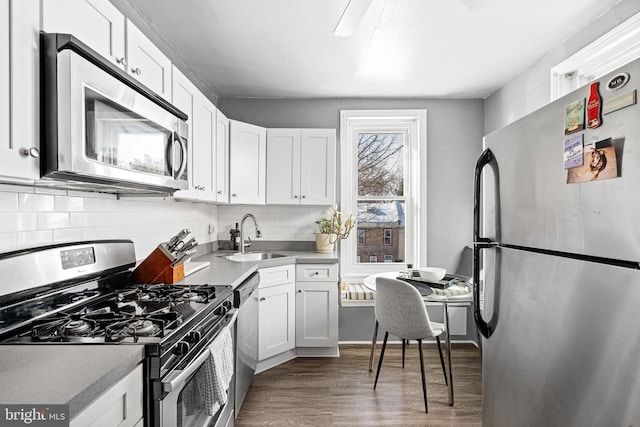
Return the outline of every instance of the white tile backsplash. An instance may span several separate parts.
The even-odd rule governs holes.
[[[314,241],[317,228],[316,221],[325,216],[327,211],[332,206],[241,206],[227,205],[218,207],[218,222],[220,226],[217,233],[219,241],[225,241],[230,239],[229,229],[235,228],[236,221],[238,224],[246,213],[252,213],[256,218],[264,240],[277,241]],[[245,223],[245,233],[254,240],[255,233],[252,222],[249,218]]]
[[[102,239],[130,239],[134,242],[137,258],[142,259],[154,250],[158,244],[169,239],[180,230],[189,227],[199,243],[205,243],[215,240],[216,236],[208,233],[210,223],[218,230],[218,206],[199,203],[180,203],[170,198],[123,198],[119,200],[113,195],[98,193],[87,193],[54,189],[35,189],[31,187],[0,184],[0,253],[31,246],[60,242]]]
[[[146,257],[160,243],[167,240],[181,229],[189,227],[199,243],[229,239],[229,231],[247,213],[254,213],[263,234],[263,241],[313,241],[317,226],[315,222],[325,215],[330,206],[280,206],[216,205],[176,201],[170,198],[118,198],[108,194],[53,190],[0,184],[0,253],[31,246],[61,242],[104,239],[131,239],[134,243],[138,260]],[[255,233],[252,222],[248,220],[245,224],[245,233],[254,240]],[[214,234],[209,234],[209,224],[215,228]]]

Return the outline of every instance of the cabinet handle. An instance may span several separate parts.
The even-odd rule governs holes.
[[[123,58],[116,58],[116,63],[117,63],[123,66],[126,66],[127,64],[126,58],[122,57]]]
[[[138,67],[134,68],[132,68],[131,71],[132,73],[138,75],[139,77],[142,73],[141,74],[141,69]]]
[[[266,298],[262,297],[258,300],[260,301],[264,301],[265,299]]]
[[[237,193],[233,193],[232,196],[233,197],[237,197]]]
[[[302,291],[300,290],[298,290],[298,293],[302,293]]]
[[[305,196],[304,194],[302,197],[303,199],[307,197]]]
[[[222,193],[222,191],[216,191],[218,192],[216,193],[221,195]]]
[[[22,149],[20,150],[20,154],[26,157],[40,158],[39,157],[39,151],[37,148],[33,147],[32,147],[28,149]]]

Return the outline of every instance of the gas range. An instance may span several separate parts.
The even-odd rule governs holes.
[[[18,303],[4,309],[0,316],[3,326],[23,324],[6,335],[4,342],[109,343],[158,343],[180,333],[181,328],[192,319],[215,307],[222,311],[231,309],[231,303],[225,300],[230,294],[230,287],[203,285],[175,286],[159,284],[130,284],[120,289],[100,288],[97,281],[93,289],[83,285]]]
[[[236,313],[232,286],[215,286],[207,284],[178,285],[133,283],[132,267],[136,265],[132,241],[93,241],[48,246],[0,254],[0,330],[0,345],[33,345],[34,351],[42,351],[42,344],[75,345],[144,345],[145,415],[146,425],[168,425],[162,421],[167,405],[162,403],[175,387],[176,381],[185,378],[185,373],[204,360],[212,343],[220,333],[234,322]]]

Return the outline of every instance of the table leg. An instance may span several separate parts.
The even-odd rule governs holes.
[[[449,374],[448,389],[448,393],[449,405],[453,406],[454,402],[453,383],[452,371],[451,354],[451,346],[449,330],[449,323],[448,306],[446,302],[444,302],[444,317],[446,333],[446,337],[448,368]]]
[[[372,370],[374,354],[375,349],[377,342],[378,327],[379,325],[377,320],[376,318],[374,332],[373,334],[371,347],[371,351],[369,363],[369,371],[371,372]]]

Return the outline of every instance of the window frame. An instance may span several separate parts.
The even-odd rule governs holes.
[[[369,263],[372,264],[376,264],[378,263],[377,258],[378,258],[377,255],[370,255],[369,258]]]
[[[391,246],[393,243],[393,230],[390,228],[383,228],[383,246]],[[387,235],[387,231],[389,235],[388,237]],[[388,242],[387,244],[387,240],[388,238]]]
[[[360,245],[366,245],[366,231],[365,229],[357,228],[357,232],[356,230],[357,236],[357,244]],[[362,241],[360,241],[360,232],[362,232]]]
[[[400,110],[340,110],[340,131],[341,179],[340,190],[341,210],[346,213],[357,213],[356,199],[363,200],[367,198],[358,197],[357,182],[357,149],[356,138],[358,133],[405,132],[404,162],[406,179],[405,188],[405,208],[407,213],[405,227],[405,260],[401,263],[357,263],[357,239],[346,239],[341,242],[340,253],[341,275],[345,278],[362,278],[372,274],[398,270],[407,263],[418,265],[427,265],[426,255],[427,251],[426,239],[427,207],[426,186],[427,170],[427,110],[422,109]],[[372,200],[385,200],[380,197],[371,197]]]

